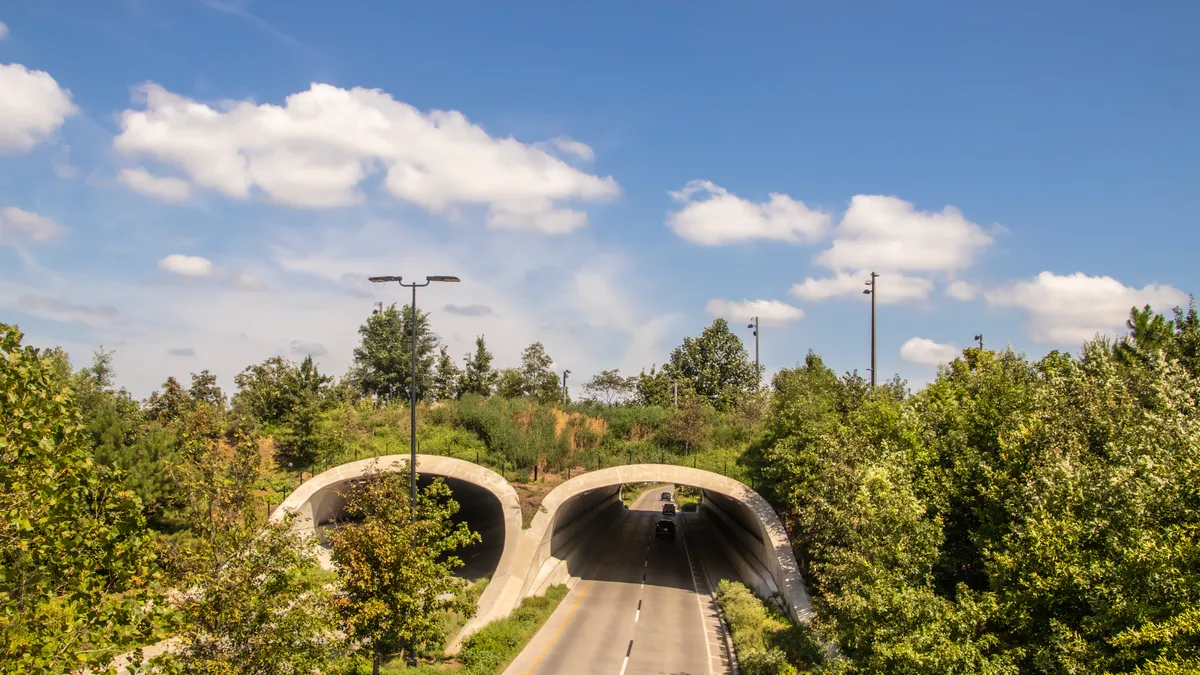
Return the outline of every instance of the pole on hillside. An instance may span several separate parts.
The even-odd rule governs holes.
[[[755,316],[752,323],[747,326],[753,329],[753,334],[755,338],[755,356],[756,378],[756,391],[761,387],[759,348],[759,317]]]
[[[982,352],[983,348],[983,334],[979,334],[974,336],[974,338],[979,344],[979,348]]]
[[[562,402],[565,407],[568,403],[567,378],[571,371],[568,369],[563,371],[562,380],[562,386],[563,398]]]
[[[870,357],[871,365],[870,369],[871,373],[871,388],[875,388],[877,379],[876,342],[876,307],[877,287],[876,280],[879,275],[873,271],[870,274],[870,280],[865,283],[870,288],[862,292],[871,296],[871,353]]]

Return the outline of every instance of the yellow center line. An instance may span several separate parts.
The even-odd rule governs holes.
[[[538,666],[559,637],[572,618],[576,610],[590,589],[593,582],[588,580],[587,584],[582,591],[563,622],[541,654],[530,668],[522,675],[531,675]]]

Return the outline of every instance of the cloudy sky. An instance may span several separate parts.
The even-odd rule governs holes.
[[[869,367],[869,298],[861,293],[870,270],[879,272],[879,369],[921,384],[981,332],[988,347],[1009,344],[1036,357],[1054,348],[1074,351],[1095,333],[1117,334],[1132,304],[1168,309],[1200,286],[1195,256],[1200,247],[1200,48],[1198,3],[1094,1],[979,3],[612,2],[600,3],[384,3],[310,0],[9,0],[0,11],[0,321],[18,324],[34,345],[62,345],[81,366],[99,344],[114,349],[119,382],[144,397],[166,378],[211,368],[228,388],[236,371],[273,355],[312,356],[335,375],[346,372],[361,323],[377,302],[407,302],[402,288],[368,284],[370,275],[458,275],[464,283],[423,288],[418,300],[456,357],[484,333],[501,366],[515,364],[522,346],[539,339],[577,384],[602,367],[632,372],[665,359],[671,347],[722,315],[753,345],[747,319],[762,319],[762,359],[769,372],[795,364],[812,348],[840,371]]]

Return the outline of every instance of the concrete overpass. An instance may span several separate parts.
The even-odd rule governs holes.
[[[768,503],[745,484],[715,473],[683,466],[650,464],[618,466],[582,474],[555,487],[544,498],[528,528],[523,528],[519,501],[515,490],[498,474],[473,463],[442,456],[418,455],[420,482],[429,482],[435,475],[445,479],[462,507],[459,516],[481,533],[483,541],[460,555],[468,562],[468,575],[492,577],[479,602],[477,615],[466,625],[453,646],[486,623],[509,614],[526,596],[542,594],[548,586],[559,583],[574,584],[600,552],[597,546],[613,546],[612,540],[600,535],[614,528],[626,514],[619,494],[625,483],[656,482],[693,486],[703,491],[699,516],[740,577],[762,596],[773,599],[797,621],[806,622],[813,616],[809,599],[784,527]],[[272,517],[278,519],[291,510],[298,514],[294,528],[318,535],[322,527],[337,521],[344,503],[339,493],[372,470],[407,471],[408,455],[391,455],[340,465],[307,481],[287,498]]]

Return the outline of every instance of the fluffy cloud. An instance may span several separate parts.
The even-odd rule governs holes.
[[[810,209],[802,202],[794,200],[785,194],[771,193],[767,202],[757,203],[743,199],[708,181],[692,180],[680,191],[669,194],[683,205],[679,211],[668,214],[667,225],[680,236],[693,243],[708,246],[717,246],[756,239],[763,239],[790,242],[812,241],[823,235],[829,226],[830,216],[826,213]]]
[[[964,301],[968,301],[972,300],[979,294],[980,290],[975,284],[960,280],[956,280],[947,285],[945,292],[947,296]]]
[[[925,338],[913,337],[902,345],[900,352],[902,359],[914,363],[926,365],[937,365],[952,361],[962,353],[958,347],[948,344],[941,344]]]
[[[590,161],[594,159],[594,152],[590,146],[569,137],[559,137],[552,140],[554,147],[561,152],[567,154],[572,155],[586,161]]]
[[[164,270],[182,277],[193,278],[205,277],[213,273],[214,269],[213,263],[209,259],[198,256],[190,256],[179,254],[171,254],[158,261],[158,267]]]
[[[15,207],[7,207],[0,210],[0,245],[19,245],[23,240],[38,243],[45,243],[61,236],[65,229],[51,218],[44,216]]]
[[[806,278],[804,282],[795,284],[791,287],[791,294],[795,297],[806,300],[817,301],[840,297],[870,299],[862,292],[867,289],[866,283],[869,279],[870,271],[862,270],[854,273],[837,272],[834,276],[820,279]],[[893,304],[921,300],[927,298],[934,284],[928,279],[893,273],[880,275],[876,282],[877,296],[876,300],[878,304]]]
[[[601,178],[578,170],[537,147],[509,138],[494,138],[457,111],[422,112],[380,90],[340,88],[315,82],[308,90],[288,96],[283,105],[227,102],[217,109],[148,83],[140,89],[146,109],[122,111],[122,131],[113,142],[117,150],[127,154],[148,156],[182,169],[194,183],[243,200],[259,192],[271,201],[298,207],[318,208],[350,205],[362,200],[359,186],[371,173],[385,171],[384,185],[393,195],[440,215],[453,216],[458,205],[487,205],[490,227],[537,230],[557,235],[585,226],[587,214],[569,207],[569,202],[611,199],[620,192],[612,176]],[[586,145],[568,145],[578,155]]]
[[[1110,277],[1094,277],[1079,273],[1062,276],[1046,271],[1031,280],[1019,282],[986,292],[985,299],[990,306],[1019,308],[1030,315],[1027,327],[1030,337],[1039,342],[1068,346],[1076,346],[1095,337],[1097,333],[1112,335],[1121,333],[1131,307],[1149,304],[1160,312],[1185,303],[1188,297],[1172,286],[1149,284],[1140,289],[1129,287]]]
[[[26,152],[51,135],[71,116],[78,111],[72,101],[70,91],[60,88],[53,77],[44,71],[30,70],[20,64],[0,65],[0,123],[0,152]]]
[[[805,315],[803,310],[776,300],[747,300],[740,302],[735,302],[719,299],[712,299],[706,305],[706,310],[710,315],[727,317],[740,321],[748,321],[757,315],[761,324],[768,325],[780,325],[792,321],[802,319]]]
[[[183,202],[189,198],[191,189],[188,182],[177,178],[154,176],[141,167],[122,170],[118,175],[116,181],[140,193],[168,202]]]
[[[958,209],[948,205],[940,212],[924,212],[915,210],[912,204],[896,197],[876,195],[855,195],[837,228],[832,246],[817,257],[818,263],[835,270],[872,268],[878,271],[948,271],[968,267],[982,248],[991,244],[993,240],[980,226],[965,219]]]

